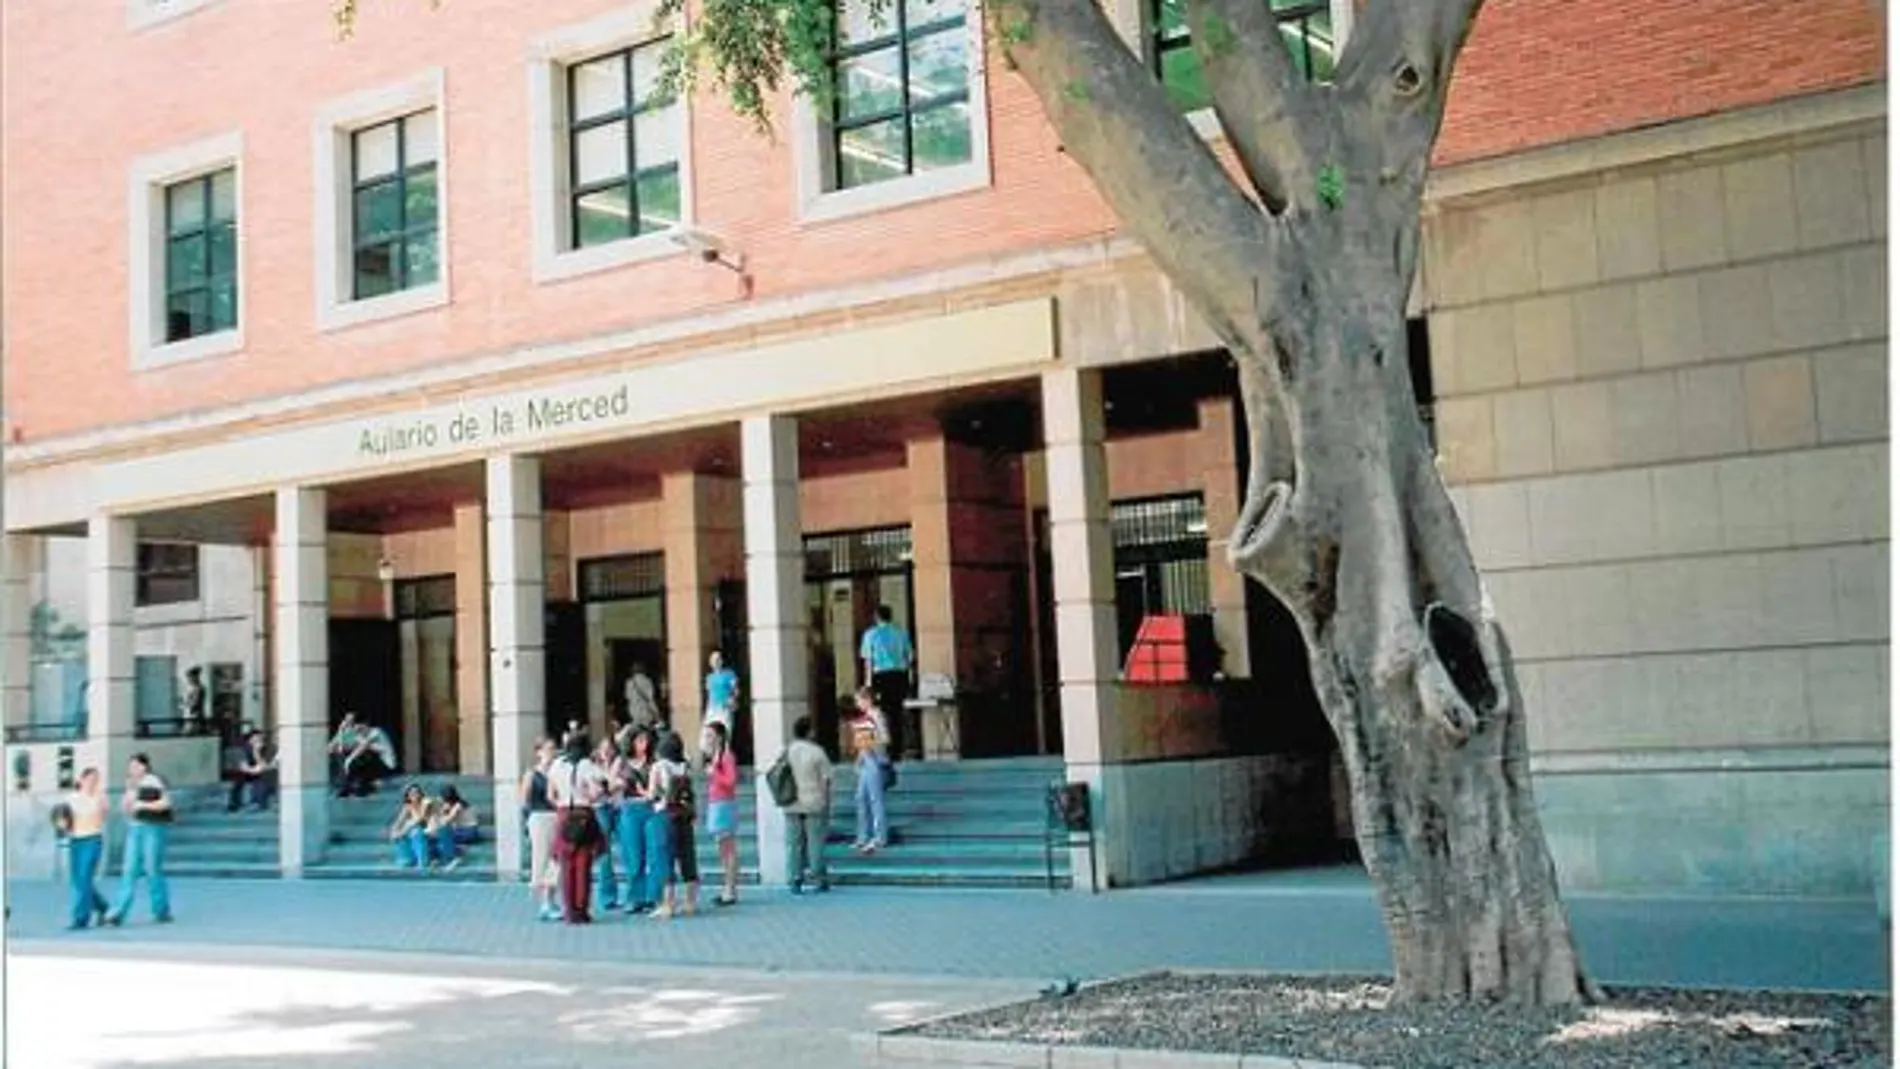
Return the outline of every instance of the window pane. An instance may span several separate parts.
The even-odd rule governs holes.
[[[972,157],[969,108],[964,102],[933,108],[912,116],[914,171],[921,172],[969,163]]]
[[[639,178],[637,186],[637,200],[640,217],[640,233],[649,233],[667,229],[677,225],[680,220],[680,198],[679,171],[676,168],[646,173]]]
[[[404,135],[402,164],[405,168],[436,161],[438,157],[438,134],[435,111],[430,109],[406,117],[403,121]]]
[[[927,36],[908,45],[909,57],[910,98],[914,103],[945,95],[967,91],[969,82],[967,60],[969,36],[961,27]]]
[[[391,235],[400,230],[402,205],[400,183],[393,181],[387,181],[356,192],[355,201],[355,235],[359,242]]]
[[[437,222],[438,205],[437,170],[432,166],[409,173],[405,178],[404,227],[429,226]]]
[[[404,283],[405,289],[433,284],[438,280],[438,236],[434,229],[418,235],[412,235],[404,244],[404,250],[407,273]]]
[[[397,165],[397,123],[391,122],[359,131],[355,134],[354,175],[358,182],[395,173]]]
[[[624,176],[628,170],[627,126],[624,119],[582,131],[576,135],[576,185],[585,185]]]
[[[210,257],[209,269],[212,276],[232,276],[236,270],[235,228],[232,224],[224,223],[212,227],[208,233]]]
[[[899,118],[844,132],[839,138],[838,165],[840,188],[852,188],[907,174],[903,153],[903,119]]]
[[[204,221],[204,188],[202,180],[193,180],[170,186],[167,190],[169,231],[174,234],[196,229],[202,226]]]
[[[841,0],[837,9],[837,32],[840,45],[863,43],[897,33],[896,16],[891,0],[876,0],[881,5],[874,14],[872,0]]]
[[[210,325],[212,330],[223,330],[235,327],[237,320],[237,284],[235,278],[212,283],[210,291]]]
[[[1178,110],[1189,113],[1212,105],[1211,94],[1206,85],[1204,73],[1198,57],[1190,47],[1183,46],[1162,53],[1162,80],[1169,97]]]
[[[913,32],[929,25],[965,15],[968,0],[905,0],[905,17],[908,30]]]
[[[635,149],[637,166],[642,169],[677,161],[679,157],[679,112],[675,105],[638,114],[635,119]]]
[[[234,221],[236,214],[235,169],[226,169],[211,175],[211,215],[214,220],[226,222]]]
[[[170,239],[168,247],[167,290],[174,291],[202,285],[205,278],[206,236],[200,233],[189,236]]]
[[[632,54],[632,68],[634,107],[645,106],[655,98],[660,88],[659,84],[665,52],[669,44],[667,39],[636,49]]]
[[[899,52],[892,48],[841,62],[838,68],[839,116],[844,121],[895,111],[902,103]]]
[[[575,240],[577,248],[600,244],[627,237],[631,232],[628,187],[622,185],[590,193],[578,198],[576,203]]]
[[[398,247],[395,243],[356,250],[355,256],[355,295],[359,298],[368,298],[391,292],[396,288],[394,273],[394,260]]]
[[[572,66],[572,116],[576,122],[621,110],[626,107],[625,91],[624,52]]]
[[[172,295],[167,302],[167,341],[179,341],[207,333],[209,329],[208,294],[203,289],[192,292]]]

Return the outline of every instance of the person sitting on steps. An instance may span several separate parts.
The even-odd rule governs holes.
[[[435,814],[434,807],[420,785],[413,783],[404,788],[403,798],[389,831],[389,839],[394,845],[395,862],[400,868],[415,869],[423,867],[429,858],[428,832]]]
[[[441,866],[446,870],[453,870],[461,864],[465,848],[479,839],[479,825],[476,812],[461,796],[455,785],[445,785],[435,808],[428,834],[433,848],[433,863]]]

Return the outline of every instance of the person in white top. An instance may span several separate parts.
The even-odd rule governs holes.
[[[103,924],[108,908],[95,883],[104,848],[104,829],[108,811],[108,802],[102,790],[101,777],[97,769],[88,767],[80,774],[76,790],[66,798],[65,830],[68,838],[71,898],[69,928],[75,930],[85,929],[93,921]]]
[[[560,885],[563,919],[570,924],[591,924],[592,867],[605,839],[595,814],[595,804],[606,795],[607,781],[605,771],[589,757],[589,740],[583,731],[569,733],[562,754],[547,771],[548,797],[556,812],[555,858],[560,865]]]
[[[643,663],[634,663],[624,685],[624,697],[628,722],[636,730],[656,724],[661,718],[655,686]]]

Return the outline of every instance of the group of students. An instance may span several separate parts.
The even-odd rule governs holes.
[[[389,831],[397,866],[410,869],[452,870],[461,864],[465,850],[479,837],[479,823],[475,809],[463,799],[454,785],[444,785],[439,798],[431,798],[418,783],[406,786]]]
[[[530,849],[530,885],[543,920],[582,924],[592,922],[594,907],[665,918],[697,911],[699,884],[695,832],[698,810],[692,772],[686,763],[684,740],[664,727],[641,725],[591,747],[584,731],[570,730],[560,746],[545,738],[537,745],[534,764],[519,781],[519,800],[525,812]],[[723,722],[708,724],[706,828],[719,844],[723,881],[717,905],[737,904],[737,766]]]

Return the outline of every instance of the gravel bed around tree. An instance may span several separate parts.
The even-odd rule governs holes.
[[[1158,973],[1083,987],[1079,992],[928,1022],[902,1033],[919,1037],[1032,1044],[1272,1055],[1349,1063],[1379,1069],[1656,1069],[1706,1066],[1727,1069],[1883,1067],[1891,1064],[1891,999],[1886,996],[1610,988],[1602,1005],[1565,1009],[1531,1009],[1478,1005],[1428,1005],[1388,1008],[1391,989],[1388,979]]]

